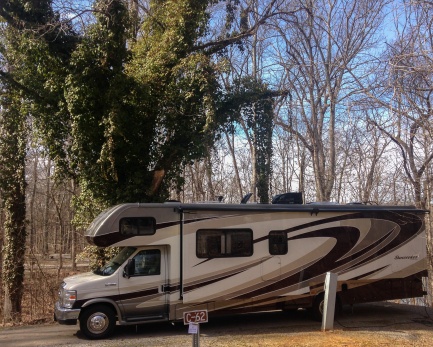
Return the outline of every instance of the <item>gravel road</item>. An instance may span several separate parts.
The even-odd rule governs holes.
[[[389,303],[377,303],[354,306],[354,308],[346,307],[335,323],[333,332],[321,332],[321,324],[310,320],[305,311],[298,311],[293,313],[273,312],[244,315],[221,318],[210,318],[209,322],[201,325],[200,347],[259,346],[415,346],[433,346],[433,309]],[[18,327],[0,328],[0,347],[47,347],[51,346],[96,347],[123,347],[140,346],[153,347],[192,346],[192,335],[188,334],[187,325],[163,323],[136,326],[118,326],[114,336],[110,339],[98,341],[89,341],[79,331],[78,326],[64,326],[55,323],[49,324]]]

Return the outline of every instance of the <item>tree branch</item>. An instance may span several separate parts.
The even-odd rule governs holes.
[[[393,135],[384,128],[380,126],[377,122],[371,119],[366,120],[371,124],[378,128],[379,130],[385,134],[399,147],[402,154],[403,159],[403,163],[404,169],[408,177],[412,184],[415,184],[415,180],[412,175],[407,165],[411,166],[407,158],[406,151],[409,152],[409,149],[406,143],[405,143],[398,138]]]
[[[0,70],[0,81],[4,81],[3,82],[12,86],[26,93],[26,94],[31,96],[37,100],[41,102],[47,101],[46,100],[46,99],[35,91],[29,88],[17,81],[8,73]]]
[[[279,11],[272,11],[275,4],[278,0],[273,0],[268,6],[264,12],[259,20],[250,28],[242,32],[237,35],[216,41],[207,42],[196,46],[192,48],[191,52],[209,49],[208,53],[214,53],[226,47],[254,34],[258,30],[260,26],[264,24],[269,18],[277,16],[283,13]],[[285,15],[294,15],[296,12],[304,10],[303,8],[299,8],[301,9],[288,12],[284,12]]]

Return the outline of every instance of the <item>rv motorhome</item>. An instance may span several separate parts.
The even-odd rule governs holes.
[[[119,254],[97,271],[65,278],[60,287],[59,299],[55,306],[55,318],[61,324],[75,324],[79,319],[81,331],[89,338],[104,338],[111,334],[117,322],[122,325],[181,320],[184,312],[206,308],[210,316],[218,314],[231,314],[278,309],[287,310],[302,308],[311,309],[315,317],[320,318],[323,299],[323,285],[327,271],[338,275],[337,301],[339,305],[423,296],[422,277],[426,275],[426,244],[424,232],[424,211],[410,206],[377,206],[358,204],[341,205],[327,203],[299,204],[280,199],[280,204],[243,204],[205,203],[187,204],[176,202],[157,204],[122,204],[106,210],[95,219],[86,232],[87,241],[97,246],[123,247]]]

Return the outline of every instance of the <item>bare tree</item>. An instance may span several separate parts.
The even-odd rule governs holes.
[[[398,149],[405,174],[412,188],[413,200],[419,208],[430,209],[431,178],[429,174],[433,158],[432,123],[433,115],[433,5],[430,1],[404,2],[403,12],[398,14],[396,22],[396,38],[387,48],[383,61],[385,74],[382,81],[382,87],[370,94],[374,102],[387,110],[374,118],[370,118],[370,123],[374,125],[390,139]],[[428,259],[429,259],[430,293],[433,294],[433,240],[430,222],[428,215],[426,226]]]
[[[363,54],[375,46],[377,39],[376,35],[383,18],[382,10],[388,1],[364,0],[360,1],[338,0],[326,1],[298,0],[288,3],[286,12],[295,14],[279,18],[273,25],[280,38],[276,54],[286,74],[286,88],[289,92],[289,106],[304,125],[305,132],[301,132],[283,119],[278,119],[278,124],[286,130],[297,136],[311,155],[313,163],[317,200],[330,201],[336,178],[337,153],[336,142],[336,128],[340,122],[344,122],[348,100],[355,98],[361,91],[349,73],[355,73],[361,78],[366,75],[371,58]],[[293,12],[293,8],[303,8],[298,12]]]
[[[390,141],[377,129],[368,124],[366,116],[355,115],[354,117],[348,116],[347,122],[345,126],[345,131],[339,136],[344,141],[339,141],[342,148],[341,152],[347,171],[340,179],[339,186],[345,185],[350,187],[350,191],[346,193],[347,198],[353,199],[345,202],[356,201],[366,203],[379,203],[379,196],[373,196],[374,193],[384,180],[385,171],[383,162],[389,159],[384,156],[385,151],[388,149]],[[344,201],[343,196],[341,195],[339,201]],[[346,184],[341,180],[347,180]]]

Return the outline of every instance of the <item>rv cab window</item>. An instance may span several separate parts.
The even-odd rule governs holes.
[[[125,218],[122,218],[119,223],[119,229],[121,234],[126,235],[151,235],[155,234],[156,230],[156,223],[155,218],[151,217],[129,217]]]
[[[94,273],[99,275],[106,276],[112,275],[136,250],[136,248],[134,247],[125,247],[115,256],[109,261],[101,268],[95,270]]]
[[[251,229],[208,229],[204,230],[198,230],[196,234],[197,235],[196,252],[198,258],[212,258],[235,257],[247,257],[253,255],[253,233]]]

